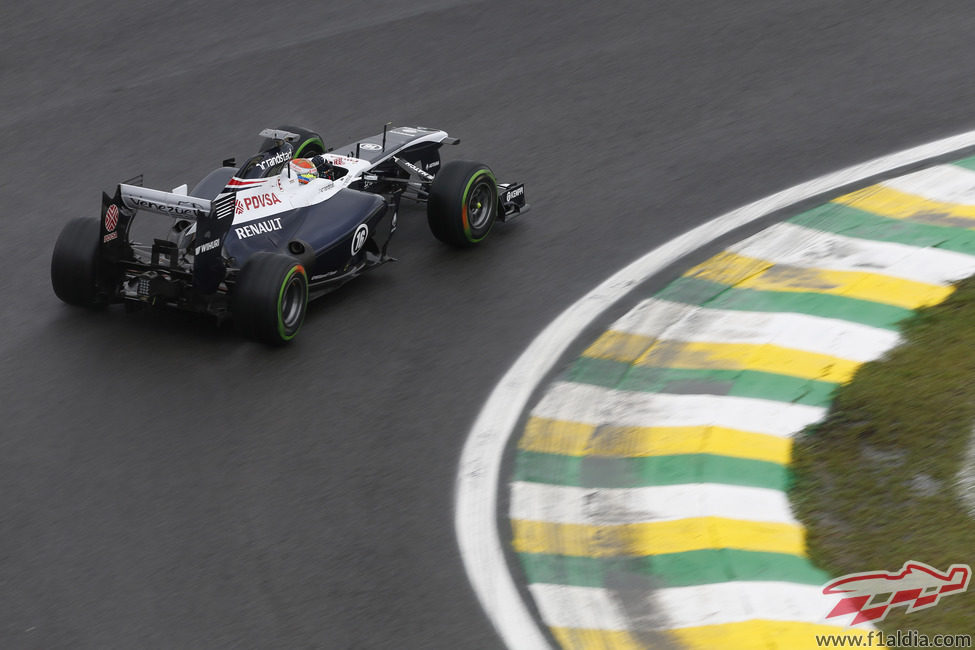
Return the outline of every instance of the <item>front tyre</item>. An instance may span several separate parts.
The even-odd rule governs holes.
[[[98,279],[100,239],[100,223],[98,219],[79,217],[71,220],[63,228],[55,244],[51,265],[51,279],[54,292],[63,301],[68,304],[85,307],[95,307],[107,303],[105,297],[99,289]]]
[[[459,247],[470,247],[482,241],[490,231],[498,216],[498,195],[497,182],[490,168],[481,163],[466,161],[452,161],[443,166],[432,182],[427,207],[428,224],[435,237],[448,244]]]
[[[308,277],[304,266],[293,257],[279,253],[258,252],[247,261],[239,275],[232,299],[232,315],[238,330],[245,336],[270,345],[283,345],[297,335],[306,314],[308,299]]]

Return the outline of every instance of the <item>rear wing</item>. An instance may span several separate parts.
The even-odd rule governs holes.
[[[125,184],[119,184],[118,189],[118,194],[124,206],[130,210],[145,210],[176,217],[196,219],[209,213],[211,209],[211,201],[205,199]]]
[[[118,185],[114,198],[103,193],[103,218],[101,222],[103,254],[106,259],[116,261],[130,257],[129,229],[136,211],[141,210],[162,214],[175,218],[196,221],[196,234],[185,254],[193,256],[193,284],[200,292],[209,293],[216,291],[226,272],[222,257],[223,241],[233,222],[235,193],[221,193],[213,201],[183,194],[168,192],[122,183]],[[173,241],[156,239],[152,246],[152,266],[158,266],[163,258],[167,258],[169,269],[182,270],[179,259],[183,253]]]

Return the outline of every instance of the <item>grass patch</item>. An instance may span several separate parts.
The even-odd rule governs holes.
[[[834,576],[871,570],[897,571],[907,560],[919,560],[943,571],[952,563],[972,563],[975,540],[975,523],[958,497],[956,480],[975,421],[975,277],[959,283],[955,292],[944,303],[922,310],[903,323],[905,342],[881,360],[864,365],[849,384],[840,388],[826,420],[808,429],[795,440],[793,466],[796,478],[790,495],[798,516],[808,529],[809,552],[814,562]],[[936,607],[905,615],[905,607],[895,607],[880,626],[885,632],[912,629],[932,635],[970,632],[975,621],[975,584],[966,593],[944,597]]]

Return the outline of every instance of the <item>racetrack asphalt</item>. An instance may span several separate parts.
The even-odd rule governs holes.
[[[180,647],[497,648],[501,644],[467,583],[453,535],[453,480],[466,432],[494,383],[545,324],[587,290],[637,256],[721,212],[834,169],[972,128],[975,14],[967,2],[837,2],[536,3],[385,0],[373,3],[29,3],[4,8],[0,31],[2,201],[0,279],[0,648]],[[252,153],[260,128],[291,122],[317,128],[332,146],[378,132],[385,121],[441,127],[463,141],[445,157],[484,160],[502,180],[524,180],[533,211],[470,252],[450,251],[431,238],[421,209],[403,209],[392,252],[400,259],[315,304],[295,345],[271,351],[183,314],[77,311],[61,304],[51,292],[48,271],[52,243],[67,218],[98,212],[100,192],[138,173],[162,190],[196,181],[227,156]]]

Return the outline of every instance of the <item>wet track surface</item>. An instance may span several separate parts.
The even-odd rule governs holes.
[[[456,463],[469,426],[494,383],[542,327],[586,290],[640,254],[722,211],[844,165],[972,128],[975,14],[966,2],[803,2],[612,3],[612,10],[591,3],[422,1],[407,5],[389,0],[375,3],[126,3],[58,2],[4,9],[0,29],[2,210],[0,237],[0,648],[254,647],[399,648],[500,648],[465,578],[453,533],[452,502]],[[291,122],[318,129],[332,146],[377,132],[385,121],[440,127],[463,141],[443,157],[484,160],[502,180],[524,180],[533,211],[472,251],[453,252],[430,236],[422,208],[404,208],[391,252],[399,259],[314,304],[296,344],[272,351],[184,314],[77,311],[60,303],[49,288],[49,255],[63,222],[78,214],[98,214],[100,192],[137,173],[161,190],[195,182],[226,156],[251,154],[261,128]]]

